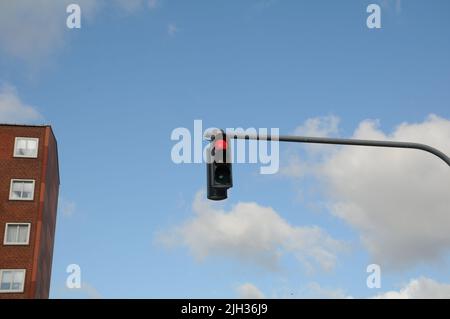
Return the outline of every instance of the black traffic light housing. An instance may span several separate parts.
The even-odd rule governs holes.
[[[207,198],[211,200],[223,200],[227,198],[227,190],[232,187],[232,175],[231,152],[229,141],[226,136],[226,135],[222,129],[211,136],[211,142],[207,150]]]

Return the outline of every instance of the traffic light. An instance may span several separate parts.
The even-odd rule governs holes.
[[[227,190],[232,187],[232,175],[231,152],[226,134],[222,131],[219,131],[211,137],[211,142],[207,150],[207,198],[211,200],[222,200],[227,198]]]

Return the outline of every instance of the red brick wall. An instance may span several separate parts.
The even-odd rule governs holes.
[[[50,129],[48,128],[46,139],[46,146],[48,148],[46,160],[46,169],[44,170],[45,178],[45,193],[41,193],[42,205],[42,213],[41,232],[36,271],[36,285],[35,298],[48,298],[50,285],[53,251],[57,208],[59,188],[59,182],[57,149],[56,140]]]
[[[0,298],[33,298],[38,297],[47,298],[50,280],[50,274],[58,189],[59,181],[58,177],[56,143],[49,127],[13,126],[0,125],[0,269],[26,269],[24,293],[0,293]],[[5,226],[7,222],[26,222],[31,224],[29,246],[7,246],[3,245]],[[9,201],[10,184],[11,180],[16,178],[21,179],[35,179],[34,201]],[[39,138],[38,158],[17,158],[13,157],[15,137],[35,137]],[[32,279],[33,275],[39,284],[39,289],[33,289]],[[41,215],[42,221],[41,231],[37,233],[39,215]],[[48,145],[46,146],[45,140],[46,132],[48,136]],[[36,270],[32,268],[37,264]]]

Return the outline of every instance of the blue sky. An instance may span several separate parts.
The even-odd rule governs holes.
[[[447,137],[450,115],[450,26],[448,1],[285,1],[281,0],[225,1],[135,1],[135,8],[121,1],[78,1],[82,9],[82,29],[66,29],[65,5],[45,1],[37,8],[32,1],[19,0],[25,7],[4,1],[0,35],[0,81],[4,90],[41,114],[23,120],[51,124],[58,140],[61,178],[60,205],[56,234],[51,291],[51,297],[87,297],[91,296],[137,298],[182,297],[237,297],[243,284],[251,285],[267,297],[320,297],[332,295],[366,297],[399,290],[414,279],[426,277],[448,290],[449,276],[447,261],[450,240],[443,235],[439,239],[440,248],[428,256],[414,252],[414,258],[401,262],[386,256],[386,265],[378,260],[371,226],[350,219],[343,211],[333,211],[331,203],[352,201],[347,190],[333,188],[335,175],[326,169],[347,153],[330,154],[321,149],[317,161],[313,150],[294,145],[280,145],[282,171],[275,175],[260,175],[258,164],[236,164],[234,168],[234,187],[222,208],[229,213],[239,203],[255,203],[255,210],[268,206],[291,227],[317,226],[332,238],[346,242],[347,250],[338,254],[333,269],[308,271],[304,264],[296,259],[295,252],[283,250],[276,271],[233,252],[221,253],[221,247],[200,261],[185,243],[169,249],[157,240],[159,234],[172,234],[177,225],[189,233],[189,221],[198,218],[192,207],[197,193],[205,188],[204,164],[174,164],[170,159],[172,130],[178,127],[193,129],[193,120],[202,119],[204,127],[280,128],[280,133],[293,133],[298,127],[307,133],[307,119],[315,118],[326,127],[331,118],[340,118],[339,127],[328,127],[331,134],[347,137],[380,133],[414,139],[422,137],[421,132],[431,132],[426,142],[438,144]],[[80,265],[85,289],[74,291],[65,289],[66,266],[73,263]],[[289,168],[306,158],[311,163],[324,163],[320,175],[296,176]],[[366,267],[373,262],[382,264],[382,289],[368,289]],[[371,3],[379,3],[382,11],[382,29],[368,29],[366,8]],[[375,193],[383,203],[383,189],[362,173],[367,191],[354,201],[364,208],[361,199]],[[416,198],[418,208],[421,196],[433,199],[441,193],[431,185],[424,193],[415,187],[401,199]],[[407,212],[409,206],[391,206],[386,199],[386,207],[376,207],[381,211]],[[355,131],[366,119],[379,120],[379,126]],[[404,190],[402,175],[396,175],[400,182],[384,180],[400,193]],[[21,9],[29,13],[29,20],[17,22]],[[448,206],[430,208],[438,217]],[[398,166],[408,166],[408,156],[402,156]],[[385,236],[402,243],[402,234]],[[417,124],[400,130],[397,125],[408,122]],[[210,214],[221,214],[220,208],[206,208]],[[432,243],[429,233],[423,233],[424,241]],[[429,167],[419,157],[418,168]],[[429,120],[429,114],[436,114],[440,120]],[[396,220],[408,227],[409,220]]]

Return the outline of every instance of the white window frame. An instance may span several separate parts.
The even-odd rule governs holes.
[[[0,269],[0,293],[23,293],[25,288],[26,276],[26,269]],[[23,280],[22,287],[19,291],[19,289],[13,290],[14,289],[8,290],[2,290],[1,288],[1,284],[4,272],[20,272],[18,271],[23,272]]]
[[[29,245],[30,233],[31,227],[31,223],[17,222],[13,222],[9,223],[6,223],[5,226],[4,240],[3,243],[5,245],[24,246]],[[27,237],[27,241],[23,243],[19,242],[8,242],[7,239],[7,231],[9,226],[28,226]]]
[[[10,185],[10,189],[9,200],[20,201],[32,201],[34,200],[35,188],[35,184],[36,184],[34,179],[11,179]],[[14,198],[13,195],[13,186],[14,182],[32,182],[33,188],[32,194],[31,198]]]
[[[23,158],[36,158],[38,157],[39,147],[39,138],[27,137],[17,137],[15,138],[14,149],[14,157]],[[36,141],[36,154],[32,156],[17,154],[17,144],[19,139],[24,140],[32,140]]]

